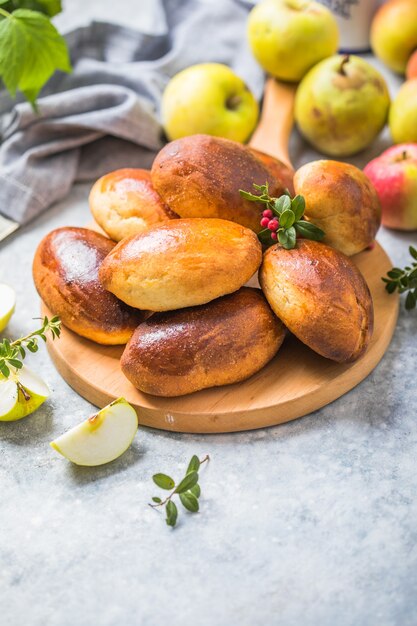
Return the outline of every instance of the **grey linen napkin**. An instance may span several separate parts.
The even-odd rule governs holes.
[[[158,108],[163,89],[171,76],[189,65],[208,61],[228,64],[243,78],[259,99],[262,93],[263,75],[250,53],[246,40],[246,21],[250,3],[237,0],[214,0],[207,2],[196,0],[155,0],[155,9],[164,19],[164,33],[150,35],[116,25],[96,22],[70,32],[66,37],[70,50],[74,71],[69,75],[57,72],[41,93],[37,115],[26,102],[13,103],[3,91],[0,95],[0,114],[2,118],[2,144],[0,148],[0,213],[22,224],[33,218],[54,202],[65,196],[75,181],[95,179],[110,170],[122,167],[149,167],[156,153],[163,144]]]

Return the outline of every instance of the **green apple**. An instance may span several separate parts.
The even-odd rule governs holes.
[[[248,22],[248,37],[253,54],[264,70],[281,80],[296,82],[302,79],[306,72],[317,63],[327,57],[334,55],[338,49],[339,35],[337,23],[331,12],[320,3],[307,0],[265,0],[253,8],[250,14]]]
[[[34,412],[43,404],[50,394],[49,388],[40,377],[25,366],[19,370],[12,370],[8,379],[0,374],[0,421],[13,421],[18,420]]]
[[[389,115],[389,124],[392,137],[396,144],[403,143],[417,143],[417,78],[405,82],[400,89],[395,99],[392,104]]]
[[[338,157],[353,155],[367,147],[381,131],[386,122],[390,103],[389,93],[385,81],[378,71],[362,58],[355,56],[341,56],[337,55],[321,62],[311,69],[301,82],[296,93],[295,108],[295,118],[299,129],[304,137],[317,149],[326,154]]]
[[[137,414],[131,405],[123,398],[119,398],[82,423],[69,430],[50,444],[58,452],[77,465],[88,466],[97,466],[113,461],[124,453],[130,446],[135,436],[138,426]]]
[[[405,74],[407,63],[411,55],[417,48],[417,4],[416,0],[390,0],[382,5],[378,10],[372,22],[371,35],[371,43],[374,53],[391,69],[401,74]]]
[[[5,284],[0,284],[0,332],[2,332],[6,327],[15,309],[16,299],[15,293],[12,288]]]
[[[186,136],[200,133],[222,137],[241,142],[247,141],[256,126],[259,112],[259,107],[253,95],[242,79],[235,74],[229,67],[216,63],[207,63],[192,66],[175,75],[168,84],[164,92],[162,100],[162,120],[165,131],[169,139],[173,140]]]

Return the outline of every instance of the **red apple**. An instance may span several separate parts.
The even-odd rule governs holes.
[[[363,170],[373,183],[377,191],[382,207],[382,222],[385,227],[402,230],[417,230],[417,143],[396,145],[386,150],[378,157],[374,159]]]
[[[417,51],[416,49],[409,59],[407,64],[406,75],[407,80],[409,80],[413,78],[417,78]]]

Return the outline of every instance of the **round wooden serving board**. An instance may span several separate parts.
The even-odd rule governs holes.
[[[48,342],[49,352],[60,374],[79,394],[100,408],[122,395],[136,408],[140,424],[171,431],[194,433],[219,433],[248,430],[279,424],[308,414],[338,398],[362,381],[376,366],[384,354],[391,340],[397,320],[399,301],[398,294],[388,295],[380,278],[393,266],[381,245],[377,244],[374,249],[357,255],[354,260],[366,278],[373,297],[375,312],[375,325],[373,338],[367,353],[357,363],[341,365],[325,359],[311,351],[294,337],[288,337],[276,357],[262,370],[242,383],[205,390],[177,398],[161,398],[144,394],[135,389],[122,374],[118,363],[124,347],[104,347],[82,338],[64,328],[60,341]],[[261,119],[250,143],[253,147],[273,155],[291,166],[288,150],[288,142],[293,123],[294,87],[269,79],[266,84]],[[42,314],[51,315],[44,305]]]
[[[50,355],[63,378],[82,396],[100,408],[122,395],[137,409],[140,424],[160,429],[192,433],[219,433],[248,430],[279,424],[307,414],[329,403],[353,388],[371,372],[385,353],[394,332],[398,311],[398,296],[388,295],[380,278],[392,265],[382,247],[378,243],[374,249],[357,255],[354,259],[367,281],[372,293],[375,309],[375,327],[372,342],[366,354],[357,363],[341,365],[320,357],[293,337],[288,337],[274,359],[263,369],[246,381],[237,384],[205,390],[177,398],[162,398],[144,394],[135,389],[123,375],[118,364],[124,347],[101,346],[80,337],[63,327],[60,341],[48,342]],[[42,314],[51,315],[47,308],[43,306]]]

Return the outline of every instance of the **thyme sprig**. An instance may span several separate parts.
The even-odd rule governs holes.
[[[198,471],[201,465],[209,460],[208,454],[201,460],[194,454],[189,463],[184,477],[176,484],[174,480],[168,475],[161,473],[154,474],[152,478],[155,484],[162,489],[172,491],[164,500],[156,496],[152,497],[153,504],[149,504],[152,508],[165,507],[166,519],[167,526],[175,527],[178,515],[178,508],[173,500],[174,496],[178,496],[183,507],[193,513],[199,512],[199,498],[201,494],[201,490],[198,483],[199,479]]]
[[[265,226],[258,234],[258,237],[264,246],[270,246],[277,240],[285,249],[291,249],[295,247],[296,243],[297,235],[307,239],[321,241],[325,235],[324,231],[319,228],[311,222],[304,219],[305,207],[305,200],[303,196],[297,194],[293,199],[288,192],[278,198],[274,197],[269,194],[269,190],[268,182],[263,185],[253,184],[254,189],[260,193],[256,194],[243,190],[239,190],[240,196],[249,201],[261,203],[265,205],[265,209],[262,214],[261,226]],[[266,225],[269,219],[269,224]]]
[[[387,277],[383,277],[382,280],[386,283],[385,288],[387,292],[391,294],[397,291],[401,294],[407,292],[407,295],[405,305],[406,310],[411,310],[416,308],[417,304],[417,249],[410,245],[409,251],[413,261],[403,269],[395,267],[387,272]]]
[[[42,319],[42,326],[38,329],[12,342],[6,338],[0,342],[0,373],[6,378],[10,377],[11,369],[20,369],[24,366],[22,361],[26,358],[26,348],[29,352],[34,353],[38,351],[39,338],[46,342],[48,333],[50,333],[52,339],[59,338],[61,330],[61,322],[59,317],[54,317],[49,320],[47,316]]]

